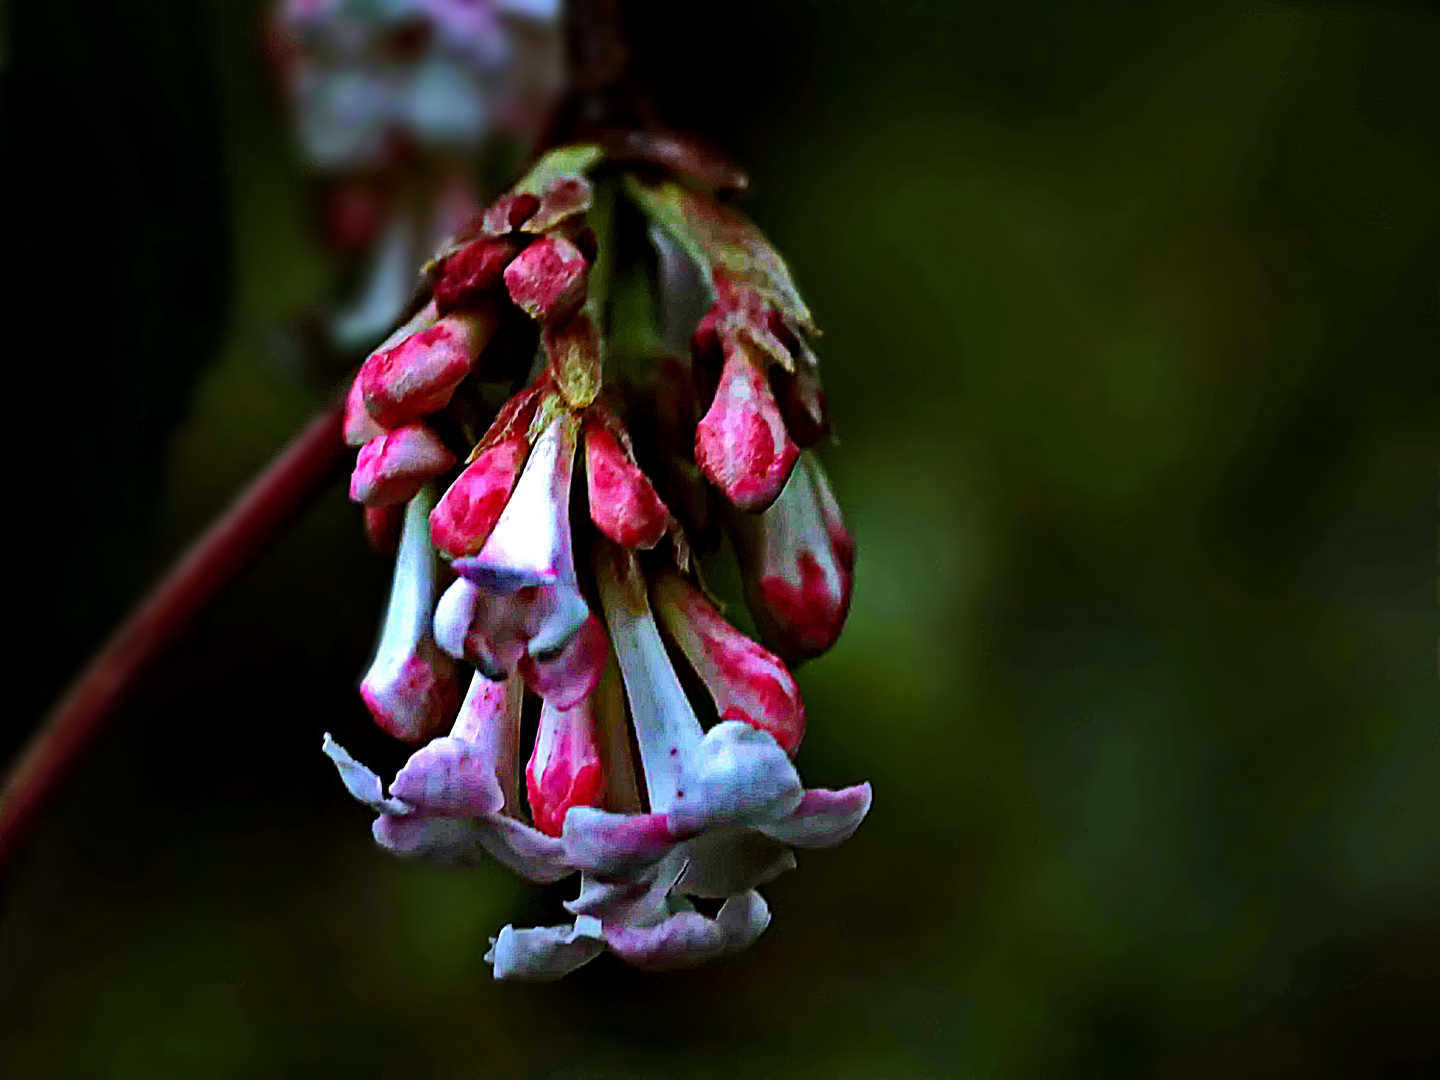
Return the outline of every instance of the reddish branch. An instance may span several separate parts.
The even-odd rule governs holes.
[[[233,502],[120,626],[41,725],[17,761],[0,795],[0,873],[9,867],[67,774],[106,722],[111,719],[178,638],[209,605],[284,533],[297,516],[311,506],[342,473],[346,456],[341,434],[341,412],[338,405],[316,416],[297,437]]]

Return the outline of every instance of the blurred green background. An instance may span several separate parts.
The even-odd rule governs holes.
[[[387,569],[364,549],[358,514],[336,490],[196,631],[90,755],[0,895],[0,1075],[8,1077],[468,1076],[1413,1077],[1440,1075],[1440,744],[1437,740],[1436,495],[1440,272],[1440,16],[1422,4],[753,3],[651,7],[648,64],[678,120],[716,134],[753,172],[752,213],[784,250],[825,331],[821,355],[841,439],[825,455],[860,548],[854,612],[839,646],[800,674],[812,725],[799,763],[810,784],[874,783],[875,809],[855,838],[767,887],[776,921],[751,952],[691,973],[644,977],[605,958],[553,987],[495,985],[480,957],[499,925],[553,921],[563,890],[532,889],[497,867],[458,875],[385,858],[318,749],[325,729],[369,761],[396,762],[353,694],[383,603]],[[235,3],[55,6],[16,0],[8,6],[0,103],[7,219],[12,534],[22,549],[8,592],[6,751],[12,751],[142,588],[328,393],[336,373],[314,370],[295,347],[294,316],[325,295],[328,272],[310,244],[306,187],[254,57],[255,6]]]

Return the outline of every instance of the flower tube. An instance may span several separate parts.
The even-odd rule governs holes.
[[[853,588],[854,546],[828,481],[813,453],[806,452],[776,503],[759,516],[731,515],[729,523],[744,574],[748,604],[765,641],[790,663],[818,656],[830,648],[838,638],[848,613]]]
[[[420,491],[407,507],[389,602],[376,655],[361,684],[361,695],[378,724],[392,735],[406,741],[417,742],[441,730],[451,717],[458,697],[458,678],[454,663],[435,644],[431,636],[431,615],[435,597],[437,569],[434,551],[428,538],[427,517],[433,500],[428,491]]]

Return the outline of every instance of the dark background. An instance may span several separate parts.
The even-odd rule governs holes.
[[[558,894],[528,887],[497,867],[458,875],[385,858],[318,748],[326,729],[368,761],[395,761],[355,697],[388,577],[338,489],[205,620],[92,751],[0,893],[0,1074],[12,1077],[630,1075],[1340,1077],[1440,1076],[1440,767],[1436,608],[1440,17],[1424,4],[745,3],[647,6],[642,57],[674,119],[717,136],[754,174],[750,211],[782,247],[826,333],[820,350],[841,440],[825,454],[860,547],[855,609],[842,643],[800,675],[812,723],[800,767],[812,786],[873,781],[876,806],[859,834],[767,888],[776,921],[751,952],[688,974],[644,977],[604,958],[554,987],[495,985],[480,957],[499,925],[554,920]],[[255,9],[226,2],[56,5],[12,0],[0,77],[10,481],[3,753],[13,753],[69,678],[147,584],[331,389],[289,330],[331,279],[310,241],[306,188],[254,58]]]

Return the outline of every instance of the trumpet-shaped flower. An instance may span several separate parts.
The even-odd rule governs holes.
[[[451,565],[467,584],[455,583],[442,604],[444,645],[455,655],[467,658],[489,671],[522,672],[532,689],[562,708],[571,708],[590,694],[604,664],[606,647],[603,633],[580,593],[575,571],[569,514],[569,497],[578,437],[578,421],[568,410],[559,411],[538,439],[510,498],[479,553],[454,560]]]
[[[476,674],[449,735],[434,740],[411,756],[385,794],[378,776],[357,762],[326,734],[324,749],[335,763],[350,794],[379,813],[373,830],[378,843],[397,854],[453,865],[479,865],[486,853],[530,881],[552,882],[572,873],[560,842],[521,821],[517,786],[521,688],[517,679],[497,682]]]
[[[812,453],[806,452],[776,503],[759,516],[732,515],[732,533],[745,577],[747,601],[765,640],[790,662],[811,658],[829,649],[838,638],[848,613],[853,588],[854,545],[826,476]]]
[[[453,712],[458,695],[458,676],[454,662],[437,647],[431,635],[437,576],[435,553],[428,536],[427,519],[431,503],[430,495],[423,490],[410,501],[403,526],[390,598],[375,657],[361,684],[361,695],[378,724],[393,736],[408,741],[419,741],[443,729]]]

